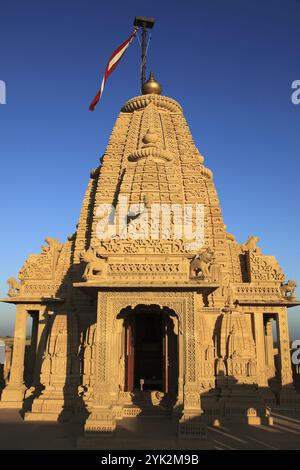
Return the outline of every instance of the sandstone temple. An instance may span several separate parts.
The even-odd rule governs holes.
[[[47,237],[40,253],[30,255],[21,269],[17,279],[10,277],[8,297],[1,300],[16,305],[16,314],[13,353],[9,378],[1,394],[0,408],[18,408],[23,410],[25,420],[81,420],[84,424],[84,440],[113,435],[120,420],[142,416],[164,416],[177,423],[180,439],[204,438],[206,424],[215,425],[231,420],[254,424],[272,424],[272,407],[300,408],[300,397],[293,387],[287,309],[299,304],[295,296],[296,282],[287,279],[275,257],[262,252],[254,235],[241,245],[226,230],[211,170],[205,166],[203,157],[196,148],[179,102],[161,94],[161,87],[151,74],[140,95],[130,99],[121,109],[99,166],[91,172],[76,231],[63,243],[56,238]],[[33,317],[29,360],[25,361],[26,326],[29,317]],[[195,240],[182,230],[188,221],[194,232],[200,227],[202,235]]]

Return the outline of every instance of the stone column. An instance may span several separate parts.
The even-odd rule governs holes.
[[[269,386],[268,379],[268,373],[266,357],[267,354],[265,340],[264,317],[264,312],[258,308],[255,308],[253,315],[254,333],[256,350],[257,370],[257,384],[259,388],[257,392],[257,401],[253,401],[253,405],[247,416],[248,420],[248,424],[259,424],[263,423],[271,425],[273,424],[273,419],[269,416],[269,412],[267,407],[275,405],[276,403],[275,397]],[[256,411],[255,415],[251,414],[252,410]]]
[[[288,326],[287,311],[287,307],[281,307],[276,316],[277,327],[279,363],[281,387],[280,396],[280,405],[285,407],[300,409],[300,395],[296,391],[294,387],[292,373],[290,350],[290,343]]]
[[[5,359],[4,374],[5,384],[9,383],[8,382],[11,367],[12,357],[13,344],[8,344],[6,343],[5,355]]]
[[[115,344],[114,338],[116,331],[112,332],[108,331],[109,313],[109,298],[106,292],[99,291],[98,296],[96,342],[95,346],[96,352],[94,359],[95,381],[93,398],[92,411],[85,424],[85,437],[90,438],[111,436],[116,428],[116,421],[114,413],[112,409],[112,396],[119,384],[114,384],[113,391],[110,376],[114,371],[114,366],[113,362],[117,359],[111,357],[111,352],[110,348]],[[119,312],[113,312],[116,314]]]
[[[22,408],[25,390],[25,386],[23,378],[26,337],[27,313],[26,308],[22,305],[16,305],[16,316],[14,337],[13,354],[9,382],[7,386],[3,391],[1,399],[1,408]]]
[[[253,315],[254,327],[254,331],[256,351],[257,367],[257,382],[260,387],[267,387],[268,385],[266,374],[266,361],[264,333],[263,313],[258,310],[255,310]]]
[[[30,388],[32,384],[34,379],[34,374],[36,358],[37,348],[37,340],[39,313],[40,312],[36,311],[29,314],[32,318],[31,340],[30,349],[30,354],[28,364],[25,364],[25,377],[26,377],[29,383]],[[26,370],[27,367],[28,370]]]
[[[273,317],[267,316],[265,316],[264,321],[265,346],[266,359],[267,369],[267,377],[268,379],[276,377],[275,376],[274,353],[273,338],[272,323],[273,325]]]
[[[279,359],[280,375],[281,385],[284,386],[293,383],[290,353],[290,344],[288,327],[287,314],[286,308],[281,308],[276,317],[278,337],[278,349]]]
[[[183,414],[179,422],[178,434],[180,439],[206,439],[206,427],[203,416],[203,412],[201,405],[199,377],[199,361],[197,355],[198,351],[197,344],[197,324],[196,309],[202,306],[199,302],[196,293],[189,293],[187,297],[183,314],[185,317],[185,328],[184,349],[183,353],[185,358],[184,383],[184,393]]]
[[[41,385],[40,383],[40,379],[42,360],[43,356],[45,352],[47,341],[47,333],[46,329],[47,321],[47,314],[46,307],[40,307],[38,314],[38,319],[36,343],[36,357],[34,371],[33,386],[38,389]]]

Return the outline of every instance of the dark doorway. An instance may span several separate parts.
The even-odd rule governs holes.
[[[144,382],[143,387],[144,390],[162,390],[163,386],[163,351],[162,332],[163,324],[161,315],[146,312],[136,316],[135,321],[135,347],[134,382],[135,388],[140,388],[141,384],[141,378]]]
[[[152,390],[159,391],[176,396],[178,387],[178,335],[174,330],[174,320],[178,318],[168,310],[153,306],[139,306],[133,311],[127,314],[125,318],[126,340],[126,373],[125,382],[127,391],[142,390],[147,391]]]

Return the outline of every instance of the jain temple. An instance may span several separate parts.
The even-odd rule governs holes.
[[[53,237],[47,237],[40,253],[30,255],[19,271],[18,280],[10,277],[8,297],[1,300],[16,305],[14,343],[10,374],[0,399],[0,408],[14,408],[23,410],[24,419],[31,421],[81,421],[85,427],[82,443],[108,436],[113,436],[121,420],[142,417],[163,417],[176,424],[179,439],[204,439],[207,425],[217,426],[230,421],[244,422],[250,425],[272,425],[272,408],[276,406],[295,409],[300,407],[300,396],[293,387],[287,309],[299,304],[295,298],[295,281],[287,280],[275,256],[261,252],[258,236],[251,236],[242,245],[226,230],[211,170],[205,166],[204,159],[196,147],[179,102],[161,94],[161,87],[152,74],[142,88],[142,94],[127,101],[121,109],[100,165],[91,172],[75,232],[64,243]],[[29,359],[25,361],[26,325],[29,317],[33,317]]]

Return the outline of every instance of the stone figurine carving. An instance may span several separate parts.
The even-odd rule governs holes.
[[[30,254],[20,271],[18,276],[22,281],[31,280],[42,280],[52,281],[61,274],[61,276],[64,274],[59,272],[60,268],[58,267],[60,255],[62,252],[64,244],[60,243],[58,238],[46,237],[45,241],[48,245],[42,245],[41,253],[37,254]],[[26,285],[24,288],[26,292]]]
[[[9,286],[9,290],[8,295],[10,296],[20,294],[21,286],[21,282],[18,281],[14,278],[12,277],[7,279],[7,282]]]
[[[297,285],[296,281],[292,280],[288,280],[286,283],[281,285],[280,287],[280,291],[283,297],[289,300],[292,300],[296,298],[295,291]]]
[[[42,248],[44,252],[51,251],[61,251],[63,245],[64,244],[60,243],[59,238],[47,237],[46,236],[45,240],[47,244],[48,245],[42,246]]]
[[[257,247],[257,244],[259,240],[259,237],[255,236],[249,236],[247,240],[244,244],[241,245],[241,248],[243,252],[250,251],[254,251],[258,253],[261,253],[261,251],[259,247]]]
[[[190,270],[191,276],[200,277],[200,276],[204,279],[209,279],[210,275],[210,267],[213,262],[214,262],[215,258],[214,250],[210,248],[207,248],[200,250],[198,254],[195,255],[190,264]]]
[[[46,236],[45,241],[48,245],[42,246],[42,252],[46,253],[50,253],[52,256],[52,267],[53,271],[54,271],[57,265],[59,256],[61,252],[63,247],[63,243],[60,243],[59,238],[47,237]]]
[[[98,276],[102,274],[106,267],[106,259],[102,257],[99,256],[97,250],[94,249],[90,247],[90,248],[81,254],[81,259],[87,264],[84,272],[83,277],[86,281],[89,277]]]
[[[237,301],[235,292],[234,288],[235,287],[231,284],[230,283],[227,289],[227,298],[225,308],[222,310],[226,312],[229,311],[231,311],[235,306]]]

